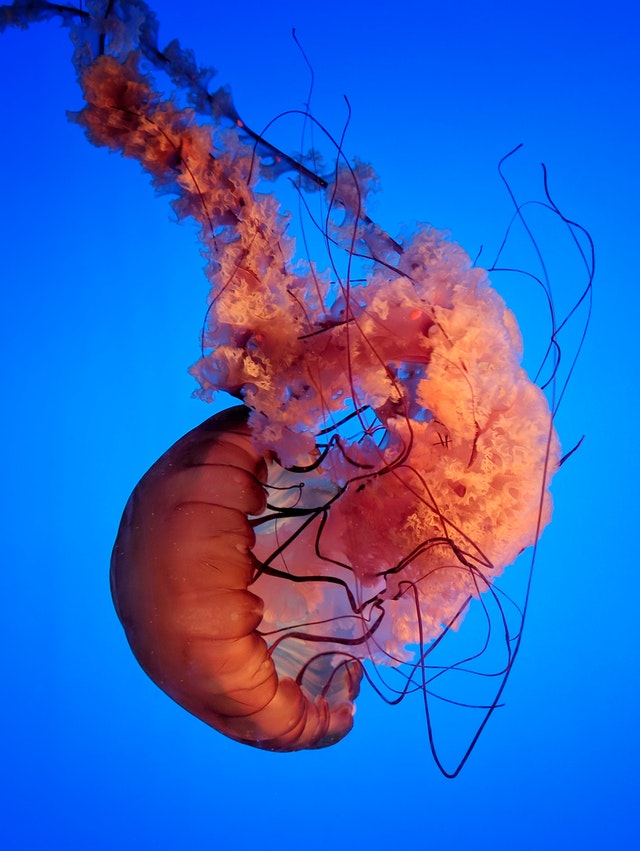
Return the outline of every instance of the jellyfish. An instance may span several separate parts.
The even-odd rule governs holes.
[[[133,653],[152,681],[193,715],[238,742],[276,752],[331,746],[349,733],[362,680],[366,680],[392,704],[417,691],[424,700],[432,750],[440,769],[451,777],[459,771],[496,706],[518,650],[524,613],[495,583],[522,551],[535,546],[551,515],[550,480],[562,461],[549,400],[521,366],[523,344],[516,319],[481,268],[446,234],[424,224],[402,239],[393,238],[371,220],[365,206],[375,175],[370,165],[352,162],[307,109],[299,114],[333,145],[334,161],[322,172],[315,156],[287,156],[240,120],[228,89],[210,90],[211,77],[177,41],[159,49],[156,18],[144,2],[94,1],[82,8],[21,1],[0,10],[0,24],[22,25],[55,15],[70,27],[85,107],[74,116],[92,143],[138,160],[181,218],[197,222],[210,289],[199,360],[190,368],[205,402],[224,390],[240,404],[206,420],[175,443],[144,475],[126,504],[111,561],[111,595]],[[452,771],[443,767],[432,741],[429,705],[434,698],[459,704],[442,689],[448,677],[475,674],[490,680],[490,697],[467,705],[481,713],[471,743]],[[297,193],[325,247],[327,268],[298,252],[289,221],[269,185],[292,173]],[[486,615],[487,634],[456,662],[433,661],[440,647],[459,632],[473,605]],[[503,635],[503,656],[495,672],[479,671],[497,631]],[[576,236],[580,228],[562,217],[547,194],[547,205]],[[168,77],[175,91],[164,95],[155,77]],[[555,336],[550,347],[553,381],[558,352]],[[501,630],[490,628],[491,608]]]

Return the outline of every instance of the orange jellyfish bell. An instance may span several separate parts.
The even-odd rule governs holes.
[[[306,677],[304,686],[278,670],[258,629],[263,615],[263,601],[248,589],[260,568],[251,551],[256,538],[248,518],[264,511],[266,466],[262,456],[253,449],[246,423],[248,410],[240,406],[214,416],[179,440],[145,475],[133,493],[123,515],[112,557],[111,576],[113,600],[134,654],[148,675],[179,704],[218,730],[239,741],[275,751],[320,747],[336,742],[352,728],[353,704],[362,677],[359,663],[352,661],[325,659],[321,671]]]

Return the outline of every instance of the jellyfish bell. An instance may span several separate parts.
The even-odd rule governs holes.
[[[151,679],[187,710],[232,738],[267,749],[280,751],[330,745],[349,732],[361,675],[359,663],[325,653],[307,672],[302,686],[273,662],[267,643],[259,631],[265,602],[250,590],[261,567],[252,552],[256,537],[248,517],[262,514],[266,504],[265,481],[268,473],[264,459],[252,446],[246,407],[237,407],[214,416],[179,440],[146,474],[132,494],[123,516],[112,556],[111,583],[114,602],[134,654]]]

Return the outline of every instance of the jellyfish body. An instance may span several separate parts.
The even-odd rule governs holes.
[[[366,198],[374,175],[368,166],[347,163],[338,144],[332,169],[320,176],[313,171],[314,161],[282,156],[240,121],[227,91],[208,92],[209,77],[175,41],[160,51],[155,18],[142,0],[93,1],[87,11],[38,2],[5,8],[0,22],[20,25],[59,13],[73,31],[75,61],[87,106],[76,117],[93,143],[139,160],[160,192],[171,194],[177,216],[197,221],[211,289],[200,358],[192,368],[204,400],[223,390],[244,404],[210,419],[178,441],[145,475],[130,498],[118,533],[111,568],[113,598],[132,650],[149,676],[172,698],[210,725],[240,742],[280,751],[326,746],[340,740],[351,728],[360,681],[372,669],[401,671],[400,686],[391,689],[390,703],[418,689],[427,701],[433,679],[440,683],[448,670],[467,674],[490,640],[452,666],[428,665],[429,656],[445,635],[458,629],[471,602],[493,594],[499,614],[504,639],[506,659],[493,675],[500,682],[482,710],[480,730],[493,710],[516,653],[523,623],[511,634],[494,581],[524,548],[535,544],[552,513],[548,485],[559,462],[559,445],[547,399],[521,368],[522,344],[516,320],[483,271],[445,234],[425,225],[399,242],[377,227],[365,213]],[[311,189],[320,203],[310,217],[327,247],[327,271],[297,254],[288,219],[264,185],[292,167],[301,197]],[[168,98],[157,91],[148,66],[167,74],[179,93]]]
[[[268,178],[254,147],[218,125],[197,122],[194,110],[158,95],[134,52],[101,55],[82,67],[80,78],[87,106],[76,117],[93,142],[139,160],[161,191],[173,193],[176,213],[197,220],[212,288],[201,357],[192,369],[206,401],[221,389],[241,399],[246,411],[213,422],[179,442],[141,482],[124,517],[114,555],[114,598],[134,653],[161,688],[209,724],[243,742],[277,750],[317,747],[336,741],[349,731],[363,663],[410,670],[395,695],[417,688],[417,670],[424,676],[425,648],[459,626],[470,601],[481,596],[519,552],[535,542],[550,516],[549,481],[560,453],[546,399],[520,367],[521,343],[517,322],[486,276],[447,235],[425,225],[401,246],[369,222],[364,209],[371,171],[344,163],[340,154],[326,186],[322,229],[330,246],[330,272],[297,258],[286,216],[258,184]],[[206,475],[195,475],[182,454],[203,439],[213,457],[241,451],[240,474],[224,475],[226,460],[202,463]],[[366,260],[366,285],[354,285],[352,265],[358,255]],[[228,510],[242,513],[242,532],[221,517]],[[220,474],[226,491],[219,509],[213,509]],[[246,516],[257,535],[252,546]]]

